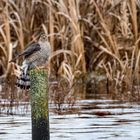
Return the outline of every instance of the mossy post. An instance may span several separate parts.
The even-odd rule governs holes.
[[[32,69],[34,70],[30,70],[31,87],[30,88],[31,100],[31,104],[32,128],[32,140],[50,140],[49,125],[49,119],[48,102],[48,71],[44,69]]]

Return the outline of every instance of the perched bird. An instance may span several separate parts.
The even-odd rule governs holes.
[[[12,62],[19,58],[19,57],[24,56],[24,60],[21,67],[21,73],[19,77],[17,77],[16,85],[22,89],[29,89],[30,87],[30,83],[29,70],[37,67],[37,68],[41,66],[47,65],[48,64],[48,60],[51,53],[51,47],[48,41],[47,40],[47,36],[44,34],[42,34],[39,39],[37,43],[34,43],[28,46],[24,51],[19,54],[13,59],[9,62]]]

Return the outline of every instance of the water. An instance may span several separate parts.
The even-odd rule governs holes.
[[[59,115],[55,113],[51,112],[50,113],[50,124],[51,140],[107,140],[139,140],[140,138],[140,105],[136,103],[122,102],[115,100],[110,100],[105,96],[101,95],[101,97],[92,97],[83,99],[79,101],[77,106],[74,107],[78,110],[78,111],[74,113],[70,113],[63,115]],[[12,116],[0,115],[0,140],[20,140],[18,139],[25,140],[31,140],[31,125],[30,108],[29,111],[26,115],[22,116],[20,115]]]

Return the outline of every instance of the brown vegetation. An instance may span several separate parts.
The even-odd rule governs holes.
[[[1,0],[0,3],[0,76],[5,75],[5,77],[11,76],[11,69],[12,65],[8,63],[11,58],[26,47],[27,43],[35,40],[38,34],[43,31],[48,35],[50,43],[53,47],[54,53],[51,59],[51,74],[56,77],[60,76],[66,79],[67,82],[72,86],[77,79],[82,78],[92,72],[96,73],[96,75],[106,75],[109,88],[109,90],[113,89],[117,93],[127,93],[127,91],[134,92],[138,95],[140,94],[140,40],[139,36],[140,32],[140,21],[138,17],[140,16],[140,0],[66,0]]]

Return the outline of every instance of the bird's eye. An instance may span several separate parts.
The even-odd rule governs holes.
[[[41,34],[40,36],[40,40],[43,41],[47,40],[47,38],[45,34]]]

